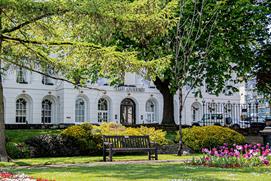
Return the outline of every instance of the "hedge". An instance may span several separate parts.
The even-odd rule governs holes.
[[[184,145],[185,145],[197,152],[201,150],[201,148],[211,148],[220,146],[226,143],[229,145],[237,144],[241,144],[245,143],[245,137],[241,134],[229,128],[218,126],[205,126],[201,127],[195,126],[191,128],[187,128],[183,129],[183,138],[182,140]],[[178,132],[175,140],[178,141],[180,137]]]

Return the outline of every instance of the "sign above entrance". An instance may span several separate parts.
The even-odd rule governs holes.
[[[144,92],[145,90],[145,88],[130,87],[118,87],[114,89],[118,90],[116,91],[120,91],[133,92]]]

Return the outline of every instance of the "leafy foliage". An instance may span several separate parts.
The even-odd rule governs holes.
[[[94,127],[98,130],[99,130],[100,134],[105,135],[115,135],[130,136],[134,136],[149,135],[151,141],[157,143],[161,145],[169,143],[168,142],[168,140],[166,138],[166,132],[161,130],[155,130],[155,128],[150,128],[142,126],[138,128],[131,128],[129,127],[127,128],[119,124],[113,122],[109,122],[111,123],[103,123],[99,126]]]
[[[101,141],[102,143],[101,137],[93,127],[92,125],[88,123],[86,123],[79,125],[71,126],[67,128],[61,132],[61,136],[68,139],[73,140],[79,144],[81,148],[81,150],[99,150],[101,147],[102,145]]]
[[[50,134],[35,136],[26,140],[25,143],[29,146],[30,150],[30,157],[63,156],[69,156],[84,155],[97,154],[101,148],[102,142],[100,134],[96,133],[91,124],[82,124],[80,125],[70,126],[64,130],[59,134],[55,135],[57,134],[49,135]]]
[[[22,143],[18,143],[8,142],[6,145],[6,149],[8,154],[12,159],[25,158],[29,157],[30,156],[30,152],[28,146],[26,144]]]
[[[270,93],[271,91],[271,68],[270,70],[271,64],[271,43],[264,45],[262,49],[258,52],[257,57],[257,61],[255,66],[252,72],[253,74],[251,75],[256,76],[257,83],[257,87],[258,91],[270,99],[271,95]]]
[[[219,126],[211,126],[197,127],[193,126],[195,127],[183,129],[183,136],[182,134],[183,144],[185,145],[197,152],[201,150],[201,148],[211,148],[216,147],[225,143],[230,144],[228,145],[237,144],[241,144],[245,142],[245,137],[239,133],[229,128],[227,128]],[[176,138],[177,142],[179,139],[179,133],[178,131]]]

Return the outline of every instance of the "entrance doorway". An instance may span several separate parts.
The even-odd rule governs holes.
[[[135,114],[135,108],[136,108],[135,104],[133,100],[128,98],[126,98],[121,102],[120,109],[120,123],[125,125],[129,125],[134,124],[136,123]]]

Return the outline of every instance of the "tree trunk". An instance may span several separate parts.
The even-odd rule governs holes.
[[[156,79],[154,82],[154,85],[155,83],[157,89],[159,90],[163,97],[163,104],[164,102],[163,111],[163,115],[162,124],[165,125],[176,125],[175,121],[174,120],[174,95],[170,92],[169,85],[169,81],[167,80],[162,81],[161,79],[157,78]]]
[[[183,103],[184,105],[183,98],[182,89],[179,89],[179,133],[180,137],[179,142],[179,146],[177,154],[179,156],[181,156],[183,152],[182,151],[183,147],[182,136],[182,117]]]
[[[4,112],[4,105],[3,94],[2,77],[1,72],[0,75],[0,161],[8,162],[6,161],[8,161],[8,157],[5,146],[5,129]],[[1,65],[1,61],[0,59],[0,63]]]
[[[8,156],[6,150],[5,143],[6,145],[5,136],[5,128],[4,111],[4,98],[3,93],[2,76],[2,69],[1,65],[2,61],[0,58],[0,161],[4,161],[7,162],[8,160]],[[1,55],[2,47],[2,43],[3,39],[2,38],[2,34],[0,34],[0,53]],[[2,11],[0,8],[0,33],[2,29],[2,24],[1,17]]]

